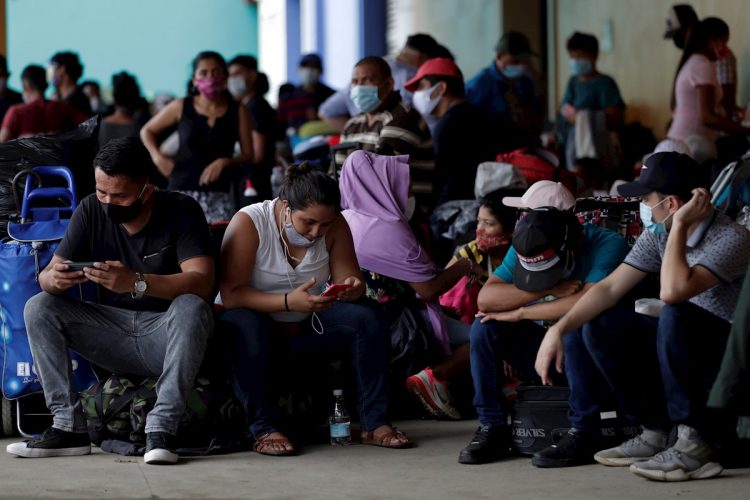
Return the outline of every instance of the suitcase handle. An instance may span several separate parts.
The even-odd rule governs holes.
[[[66,166],[38,166],[30,170],[34,175],[29,175],[26,180],[24,194],[21,211],[21,219],[24,221],[28,220],[33,202],[45,199],[62,199],[68,202],[70,210],[74,210],[78,203],[74,180],[71,172]],[[42,187],[42,182],[46,180],[63,178],[67,182],[67,187]],[[38,186],[34,186],[34,178],[37,177]]]

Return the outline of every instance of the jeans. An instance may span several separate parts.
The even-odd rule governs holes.
[[[357,391],[357,407],[363,431],[371,431],[387,423],[388,399],[386,373],[388,360],[389,336],[387,325],[380,319],[375,309],[362,303],[336,302],[330,309],[316,313],[323,328],[323,334],[316,333],[311,326],[312,318],[300,323],[302,330],[299,334],[288,337],[279,328],[273,328],[272,321],[267,315],[248,309],[236,309],[225,312],[219,322],[219,329],[225,337],[227,353],[230,366],[230,380],[239,399],[248,412],[251,433],[257,437],[272,432],[278,432],[279,411],[268,395],[270,385],[269,374],[271,363],[281,358],[280,354],[307,355],[326,353],[339,353],[343,349],[349,349]]]
[[[667,430],[673,424],[683,423],[698,428],[704,427],[705,405],[709,391],[719,369],[730,327],[729,323],[688,302],[664,306],[658,319],[636,313],[631,307],[619,307],[606,311],[583,327],[585,344],[615,396],[620,410],[627,418],[640,422],[645,428]]]
[[[87,302],[42,292],[31,298],[25,306],[24,317],[35,367],[42,384],[47,405],[53,415],[53,427],[70,432],[86,432],[87,427],[78,396],[72,387],[72,372],[67,348],[71,348],[92,362],[113,373],[143,376],[158,376],[156,404],[147,417],[145,432],[164,432],[175,435],[185,409],[185,396],[192,386],[203,359],[207,341],[213,330],[213,314],[210,305],[196,295],[187,294],[176,297],[166,312],[134,311]]]

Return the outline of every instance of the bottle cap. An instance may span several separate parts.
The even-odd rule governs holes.
[[[341,389],[335,389],[337,390],[333,390],[333,395],[336,396],[342,396],[343,394],[343,390]]]

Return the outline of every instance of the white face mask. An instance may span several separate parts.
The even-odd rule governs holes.
[[[227,81],[227,87],[232,96],[236,98],[242,97],[247,91],[247,84],[243,76],[238,75],[230,76]]]
[[[434,97],[430,97],[439,84],[435,84],[435,85],[427,89],[415,91],[413,98],[413,102],[414,108],[423,116],[427,116],[431,114],[442,98],[442,94]]]
[[[99,98],[95,97],[91,97],[89,100],[90,107],[92,112],[94,113],[98,112],[100,107],[100,103]]]
[[[320,77],[320,73],[317,69],[305,67],[299,68],[300,81],[302,85],[312,85],[317,83]]]

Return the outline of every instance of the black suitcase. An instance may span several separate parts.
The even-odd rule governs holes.
[[[531,455],[557,442],[563,434],[569,430],[569,405],[568,400],[570,392],[567,387],[551,386],[521,386],[517,387],[517,396],[511,407],[511,430],[513,447],[520,454]],[[616,446],[630,438],[640,434],[640,427],[623,422],[614,411],[600,413],[601,449]]]

